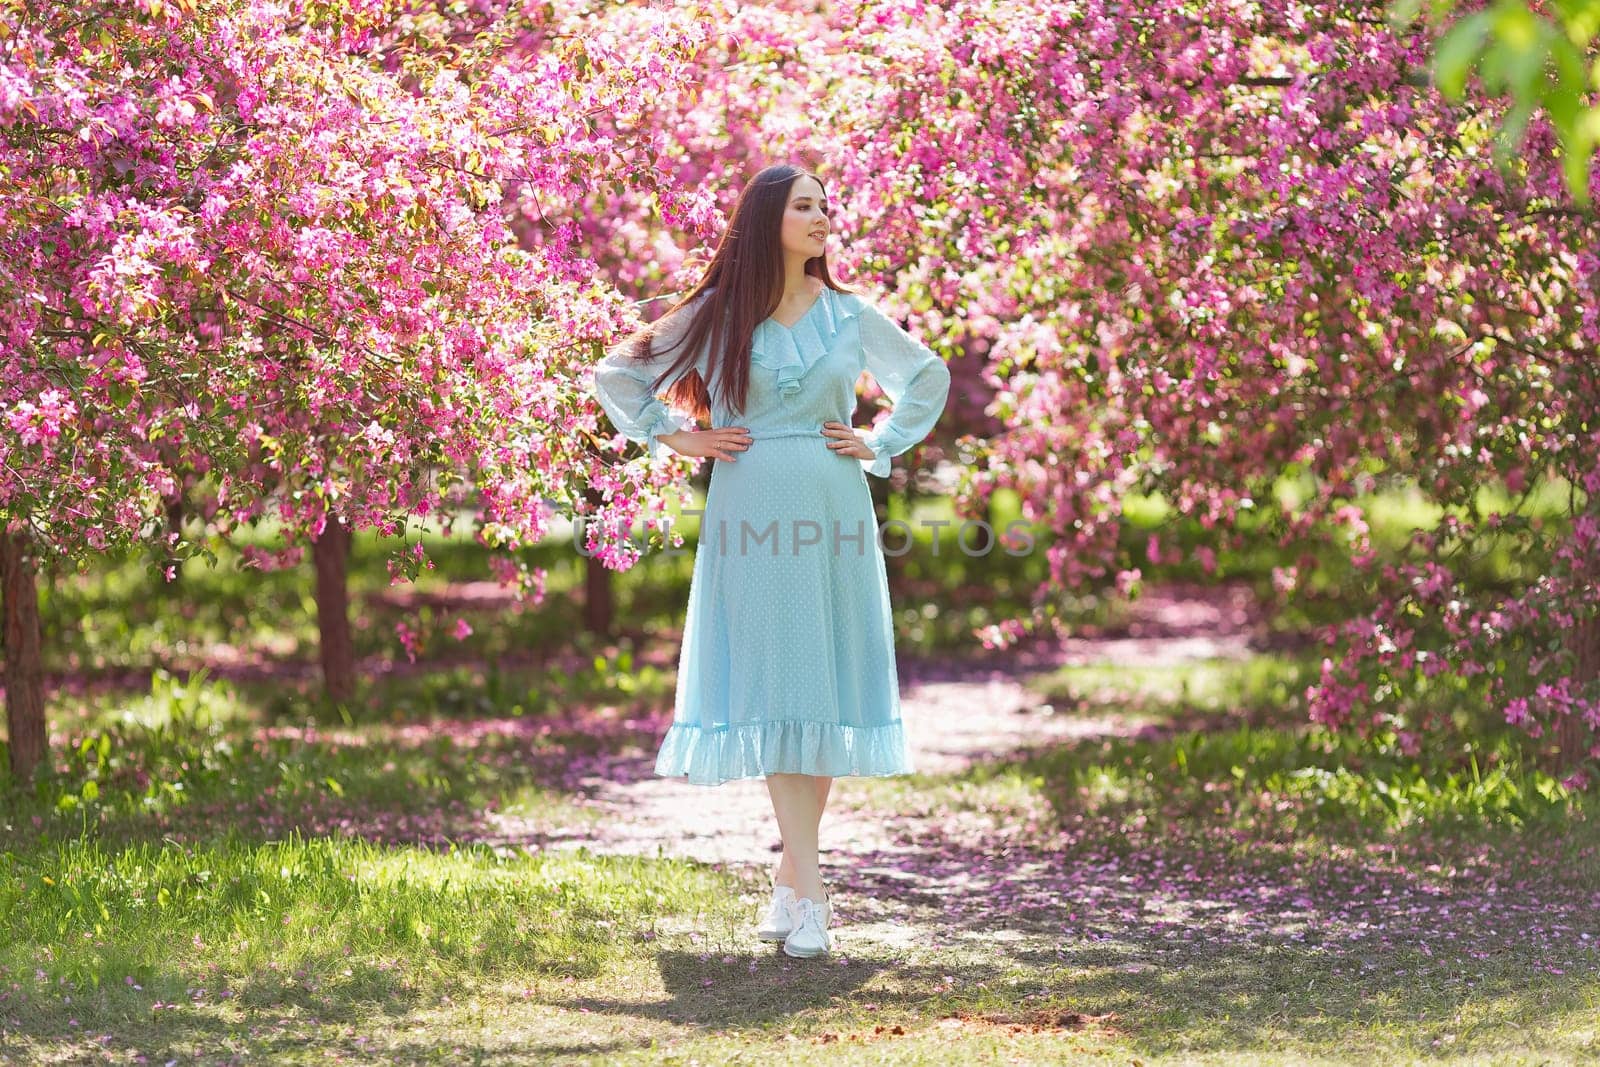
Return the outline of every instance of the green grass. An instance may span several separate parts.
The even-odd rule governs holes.
[[[212,825],[238,823],[271,837],[296,829],[317,833],[357,827],[369,835],[396,842],[434,841],[483,832],[483,810],[522,818],[530,834],[582,828],[592,815],[565,802],[573,788],[565,773],[595,753],[639,750],[654,739],[654,722],[628,719],[626,711],[594,712],[585,721],[507,716],[460,723],[401,720],[322,727],[311,721],[276,725],[241,697],[235,685],[198,675],[182,683],[158,672],[148,696],[73,736],[27,792],[0,793],[8,831],[22,829],[35,818],[46,835],[68,835],[83,825],[113,840],[140,840],[203,832]]]
[[[211,660],[224,651],[261,663],[316,663],[319,636],[310,556],[298,566],[271,572],[245,566],[238,550],[219,546],[216,566],[198,558],[185,563],[176,581],[168,583],[146,558],[132,554],[111,558],[84,575],[69,574],[41,584],[41,618],[47,669],[97,672]],[[583,632],[581,595],[586,564],[568,537],[558,536],[519,555],[521,561],[549,572],[544,602],[515,605],[508,595],[486,596],[493,588],[487,552],[475,542],[428,527],[420,535],[435,566],[411,585],[391,586],[385,560],[401,543],[364,529],[353,536],[348,578],[355,655],[406,662],[394,625],[403,621],[416,631],[428,658],[515,662],[534,659],[545,650],[563,648]],[[621,632],[632,636],[679,628],[693,562],[690,552],[677,556],[654,555],[631,571],[612,574]],[[463,639],[453,635],[458,621],[465,621],[474,631]],[[474,596],[460,593],[464,583],[480,583]]]
[[[482,989],[595,978],[659,935],[658,925],[728,893],[729,878],[689,863],[573,854],[531,855],[479,846],[442,852],[377,846],[349,838],[254,841],[227,834],[196,845],[145,843],[113,847],[91,840],[67,840],[4,856],[0,872],[0,909],[7,915],[0,967],[11,993],[5,1010],[14,1018],[0,1051],[43,1059],[96,1048],[141,1050],[161,1056],[210,1054],[233,1042],[264,1058],[299,1055],[307,1062],[342,1043],[338,1035],[349,1025],[382,1036],[395,1019]]]
[[[1262,653],[1243,660],[1199,660],[1167,665],[1090,664],[1065,667],[1030,680],[1030,688],[1058,712],[1104,704],[1173,722],[1200,717],[1214,727],[1218,716],[1243,716],[1249,713],[1271,711],[1296,716],[1304,688],[1318,679],[1322,652],[1316,650],[1297,653]]]
[[[1518,737],[1506,732],[1445,749],[1436,744],[1408,756],[1390,729],[1363,738],[1311,723],[1304,709],[1303,690],[1316,676],[1320,652],[1260,654],[1241,660],[1200,660],[1168,665],[1095,664],[1065,667],[1033,677],[1029,683],[1049,715],[1092,715],[1112,710],[1128,725],[1124,734],[997,755],[961,775],[886,779],[870,782],[875,804],[888,810],[907,803],[922,811],[995,806],[1004,811],[1021,797],[1049,800],[1059,822],[1089,815],[1165,828],[1182,824],[1219,823],[1261,839],[1323,833],[1359,840],[1413,833],[1469,833],[1475,828],[1565,827],[1574,822],[1600,821],[1600,810],[1592,798],[1563,786],[1559,776],[1532,765]]]
[[[1479,753],[1498,770],[1467,780],[1442,756],[1409,766],[1380,742],[1329,750],[1289,707],[1307,661],[1279,656],[1169,668],[1075,667],[1034,679],[1059,714],[1126,716],[1126,734],[1005,754],[959,774],[841,780],[834,812],[862,810],[904,844],[894,855],[862,854],[859,872],[838,869],[839,951],[826,963],[792,961],[749,936],[765,885],[762,868],[552,851],[545,837],[595,826],[561,775],[583,759],[649,751],[619,700],[546,733],[547,717],[415,722],[407,715],[266,737],[250,703],[226,682],[164,679],[120,721],[84,735],[36,791],[8,797],[0,845],[0,1056],[23,1062],[268,1061],[447,1062],[485,1060],[735,1062],[784,1057],[927,1064],[1085,1059],[1153,1063],[1581,1062],[1595,1053],[1600,982],[1550,951],[1600,933],[1591,902],[1600,885],[1594,812],[1492,746]],[[1416,913],[1488,878],[1503,878],[1500,898],[1469,894],[1434,927]],[[909,882],[881,872],[909,859],[918,875]],[[1388,915],[1388,932],[1358,925]]]
[[[397,658],[400,669],[365,671],[357,702],[343,712],[318,699],[315,672],[248,681],[168,674],[162,663],[201,663],[221,651],[310,664],[316,635],[308,567],[269,574],[191,563],[173,587],[130,560],[57,583],[44,598],[50,666],[63,671],[155,669],[150,681],[52,690],[51,724],[71,738],[33,789],[0,793],[0,1062],[524,1062],[746,1062],[814,1058],[843,1063],[1102,1062],[1181,1063],[1578,1063],[1600,1054],[1600,989],[1592,946],[1600,943],[1600,812],[1496,736],[1406,756],[1394,735],[1331,736],[1307,723],[1299,700],[1321,653],[1287,653],[1158,667],[1103,664],[1065,668],[1031,680],[1049,715],[1108,721],[1111,733],[1002,753],[961,773],[841,781],[832,813],[856,813],[895,847],[848,842],[860,870],[839,867],[840,952],[826,963],[792,961],[749,937],[766,886],[763,867],[596,855],[569,846],[601,828],[602,811],[584,802],[587,778],[639,772],[664,724],[692,556],[658,557],[615,579],[620,641],[580,632],[581,558],[558,538],[523,557],[551,571],[546,604],[521,612],[451,594],[447,583],[488,579],[481,549],[426,531],[436,566],[417,586],[428,661],[405,666],[392,625],[418,616],[387,583],[383,543],[358,534],[350,572],[358,655]],[[970,647],[969,630],[1024,608],[1045,558],[970,557],[918,526],[918,546],[895,563],[897,641],[904,655],[946,655]],[[1424,515],[1414,495],[1383,493],[1370,514],[1379,549],[1394,552]],[[1314,595],[1274,624],[1289,629],[1352,609],[1336,554]],[[1206,535],[1135,497],[1124,545],[1140,557],[1150,529],[1192,546]],[[1289,557],[1269,547],[1222,555],[1222,577],[1264,583]],[[1125,607],[1088,592],[1068,602],[1075,622],[1114,626]],[[1517,560],[1490,555],[1482,579],[1514,578]],[[1188,563],[1147,572],[1147,580],[1202,578]],[[917,500],[916,518],[949,518],[947,500]],[[1016,510],[1003,494],[992,517],[1002,528]],[[448,635],[459,617],[475,631],[461,643]]]
[[[660,707],[663,698],[670,704],[675,678],[673,651],[650,645],[653,656],[642,655],[640,643],[626,635],[609,644],[583,633],[573,635],[560,658],[528,663],[493,658],[455,663],[421,661],[415,666],[358,677],[354,701],[344,707],[324,698],[320,675],[312,670],[282,678],[207,680],[208,668],[199,668],[188,683],[157,665],[144,681],[51,691],[50,720],[58,730],[92,731],[135,721],[157,726],[184,700],[204,700],[207,718],[215,723],[242,722],[349,724],[353,722],[409,723],[494,717],[546,716],[571,707],[610,702],[636,711]],[[177,703],[169,702],[166,693],[183,694]]]

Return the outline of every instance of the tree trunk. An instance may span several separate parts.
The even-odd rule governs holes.
[[[1572,681],[1575,688],[1581,688],[1600,675],[1600,616],[1590,616],[1568,631],[1567,640],[1576,660]],[[1592,730],[1579,714],[1570,713],[1559,717],[1556,726],[1556,761],[1562,771],[1572,771],[1585,759],[1591,742]]]
[[[585,559],[585,579],[584,624],[587,630],[599,636],[610,636],[614,622],[614,612],[612,572],[592,556]]]
[[[0,599],[3,603],[4,625],[3,631],[4,673],[11,773],[19,780],[27,781],[46,757],[47,739],[36,573],[26,555],[27,535],[0,530]]]
[[[349,603],[347,581],[347,566],[351,548],[351,535],[348,527],[336,516],[330,516],[321,534],[313,542],[313,556],[316,573],[316,591],[320,644],[320,657],[327,695],[336,701],[347,702],[353,698],[355,690],[355,669],[353,643],[349,619]]]
[[[604,566],[594,555],[583,556],[585,568],[584,587],[583,623],[588,632],[603,637],[610,636],[615,622],[614,589],[611,570]],[[600,494],[589,489],[586,493],[591,504],[598,505],[601,501]]]
[[[178,496],[168,503],[166,510],[168,533],[181,535],[185,514],[185,497],[181,491]],[[181,575],[184,561],[174,556],[169,556],[164,562],[164,568],[169,567],[174,571],[172,581],[176,582]]]

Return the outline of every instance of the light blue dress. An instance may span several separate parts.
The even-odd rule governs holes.
[[[674,719],[656,754],[655,773],[707,786],[780,771],[829,776],[906,774],[914,770],[902,716],[886,570],[866,473],[887,478],[891,459],[923,440],[942,414],[951,377],[944,361],[862,297],[825,288],[794,328],[767,318],[752,337],[750,386],[743,415],[723,410],[714,388],[711,428],[747,426],[752,441],[731,463],[713,457],[678,664]],[[648,385],[681,351],[662,352],[681,337],[693,304],[663,323],[650,364],[630,360],[626,342],[612,349],[595,369],[596,396],[619,431],[659,455],[671,453],[656,437],[696,425],[671,411]],[[828,420],[850,425],[860,372],[867,369],[893,404],[891,415],[863,437],[876,456],[868,461],[832,451],[821,428]],[[708,355],[702,350],[694,364],[709,385]],[[903,528],[884,533],[891,546],[903,543]]]

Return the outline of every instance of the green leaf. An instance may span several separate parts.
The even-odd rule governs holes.
[[[1396,0],[1390,5],[1386,16],[1391,26],[1398,30],[1402,30],[1411,25],[1416,19],[1421,9],[1421,0]]]
[[[1589,186],[1590,182],[1589,159],[1594,142],[1577,124],[1560,132],[1564,155],[1562,161],[1565,180],[1569,193],[1579,204],[1586,206],[1590,205]]]
[[[1494,33],[1502,43],[1514,52],[1524,52],[1538,47],[1542,50],[1543,46],[1540,40],[1544,30],[1549,24],[1541,17],[1534,14],[1521,0],[1503,0],[1491,11]]]
[[[1585,77],[1583,57],[1569,41],[1558,37],[1550,42],[1550,53],[1557,72],[1557,85],[1546,92],[1544,103],[1562,146],[1562,164],[1566,187],[1575,201],[1586,206],[1589,202],[1590,156],[1600,131],[1600,113],[1584,107]]]
[[[1512,157],[1521,141],[1536,102],[1532,100],[1525,101],[1519,99],[1507,114],[1495,142],[1494,151],[1494,158],[1497,165],[1502,168],[1509,166]]]
[[[1551,97],[1559,95],[1570,99],[1574,107],[1581,105],[1582,95],[1586,89],[1585,60],[1579,48],[1563,36],[1552,34],[1546,42],[1550,58],[1556,70],[1558,88],[1550,93]]]
[[[1482,73],[1487,83],[1500,83],[1512,89],[1518,103],[1530,102],[1538,97],[1553,32],[1549,24],[1518,5],[1508,12],[1503,10],[1495,20],[1494,33],[1499,45],[1491,45],[1484,56]]]
[[[1436,46],[1433,64],[1434,81],[1442,93],[1452,100],[1459,101],[1464,91],[1466,77],[1481,49],[1489,31],[1491,17],[1489,12],[1480,12],[1462,19],[1451,27]]]
[[[1586,109],[1576,120],[1576,124],[1591,145],[1600,141],[1600,105]]]

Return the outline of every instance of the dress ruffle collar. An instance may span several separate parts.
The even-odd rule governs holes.
[[[846,321],[860,314],[860,306],[853,296],[824,287],[821,294],[801,319],[790,329],[770,317],[758,325],[752,338],[751,362],[776,371],[779,395],[790,395],[801,390],[801,380],[813,365],[829,352],[833,339]]]

